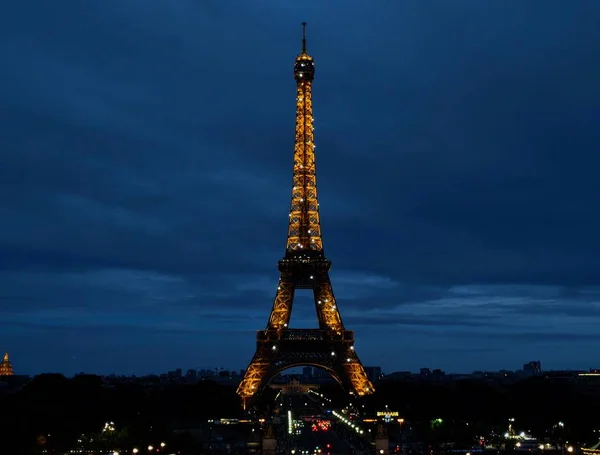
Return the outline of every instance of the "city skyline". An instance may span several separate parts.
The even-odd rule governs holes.
[[[224,372],[229,373],[229,377],[242,377],[246,369],[228,365],[194,367],[190,366],[176,366],[168,370],[160,371],[150,371],[126,374],[116,371],[100,373],[93,371],[80,371],[69,374],[59,371],[47,371],[27,372],[21,371],[13,372],[12,365],[8,359],[8,353],[4,353],[4,362],[0,362],[0,377],[16,375],[21,377],[48,374],[62,374],[67,377],[73,377],[81,375],[92,375],[105,376],[128,377],[171,376],[176,372],[185,377],[191,372],[206,375],[197,377],[210,377],[209,373],[216,376]],[[434,376],[440,373],[444,375],[460,377],[465,375],[492,374],[501,374],[507,372],[517,374],[535,369],[536,374],[558,372],[597,372],[598,368],[560,369],[544,369],[542,362],[535,360],[530,360],[515,368],[499,368],[491,370],[446,371],[433,365],[423,366],[416,369],[393,369],[386,371],[382,370],[380,366],[370,365],[364,367],[370,371],[369,375],[374,373],[370,370],[376,370],[381,374],[392,377],[398,373],[404,374],[409,373],[414,376],[423,376],[425,370]],[[292,376],[305,375],[305,369],[309,367],[316,376],[324,375],[333,381],[333,377],[320,367],[311,365],[293,367],[282,370],[279,374]],[[523,375],[514,377],[522,380]],[[8,367],[3,370],[2,365]]]
[[[4,125],[0,196],[0,350],[9,352],[16,372],[113,373],[127,374],[229,365],[246,366],[255,348],[255,331],[265,327],[278,277],[277,261],[283,256],[291,187],[294,128],[294,59],[299,51],[299,24],[306,19],[317,73],[313,87],[316,149],[324,249],[333,263],[331,278],[345,325],[354,332],[363,363],[395,372],[429,366],[451,372],[513,368],[535,358],[548,369],[586,369],[598,363],[600,308],[600,216],[594,211],[600,186],[595,176],[598,142],[600,32],[594,23],[600,4],[547,2],[542,10],[530,4],[505,6],[469,1],[456,5],[397,4],[361,6],[361,2],[309,2],[298,9],[270,0],[254,5],[244,2],[171,2],[126,0],[117,8],[110,4],[9,5],[12,21],[4,27],[7,68],[0,76]],[[312,296],[298,294],[290,327],[317,327]]]

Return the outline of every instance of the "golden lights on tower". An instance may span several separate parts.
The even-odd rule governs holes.
[[[287,250],[310,250],[323,251],[316,183],[315,149],[314,136],[314,123],[312,101],[312,84],[315,72],[314,59],[306,53],[305,23],[303,23],[303,42],[302,51],[296,58],[294,69],[294,76],[297,83],[296,94],[296,112],[294,158],[292,194],[289,221],[287,244]]]
[[[342,385],[352,389],[352,394],[363,396],[375,391],[354,349],[354,332],[345,330],[336,302],[329,276],[330,261],[324,256],[316,181],[315,147],[312,88],[315,72],[314,60],[306,51],[306,23],[303,23],[302,50],[294,62],[294,77],[296,81],[296,111],[292,193],[285,256],[277,264],[281,273],[268,324],[265,330],[257,333],[257,350],[237,390],[244,404],[261,390],[273,375],[290,366],[300,364],[324,368]],[[319,329],[289,329],[292,307],[296,289],[312,289],[319,326]],[[320,352],[327,347],[328,352]]]

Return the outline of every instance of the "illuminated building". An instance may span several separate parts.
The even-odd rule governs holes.
[[[257,333],[257,350],[238,388],[237,392],[246,407],[248,400],[260,393],[272,378],[287,368],[306,365],[320,368],[326,371],[347,391],[358,396],[370,394],[375,390],[354,350],[354,332],[345,329],[332,288],[329,273],[331,262],[324,254],[317,192],[312,97],[312,85],[315,74],[314,60],[306,51],[305,24],[303,24],[302,52],[295,58],[294,75],[296,82],[296,114],[292,193],[285,255],[278,263],[280,277],[267,327]],[[312,290],[318,321],[318,329],[289,329],[289,325],[295,292],[300,289]]]
[[[13,367],[9,360],[9,356],[7,352],[4,355],[3,361],[0,364],[0,376],[11,376],[14,374],[13,369]]]
[[[600,455],[600,442],[598,443],[597,443],[593,446],[589,448],[581,448],[581,452],[585,455]]]
[[[285,384],[271,384],[269,387],[276,390],[280,390],[283,395],[303,395],[307,394],[312,390],[318,390],[320,386],[317,384],[308,384],[300,383],[297,379],[292,379],[289,383]]]

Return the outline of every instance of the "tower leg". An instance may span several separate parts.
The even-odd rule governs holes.
[[[257,351],[246,371],[242,380],[237,389],[237,394],[241,397],[243,408],[246,409],[251,398],[253,398],[264,386],[268,378],[267,376],[270,365],[269,361],[262,356],[259,350]]]

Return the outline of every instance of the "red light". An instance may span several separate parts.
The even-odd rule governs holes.
[[[331,444],[328,443],[326,446],[327,448],[331,448]]]

